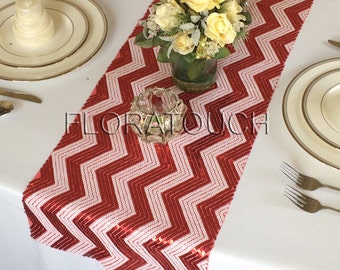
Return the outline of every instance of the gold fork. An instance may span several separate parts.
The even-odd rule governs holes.
[[[296,189],[290,186],[289,185],[284,194],[285,198],[286,197],[298,207],[303,210],[310,213],[314,213],[319,211],[320,210],[327,209],[332,210],[338,212],[340,212],[340,210],[332,207],[322,205],[319,201],[302,193]]]
[[[316,179],[305,175],[301,173],[300,173],[291,166],[285,162],[282,162],[281,167],[281,171],[292,181],[298,186],[303,189],[311,191],[315,190],[319,188],[324,187],[340,191],[340,188],[325,184],[323,184]]]

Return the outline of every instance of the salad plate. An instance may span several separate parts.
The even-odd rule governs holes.
[[[318,81],[319,76],[326,76],[327,73],[340,69],[340,58],[334,58],[325,60],[312,65],[306,68],[296,75],[289,84],[284,94],[282,112],[285,123],[289,131],[298,144],[311,155],[322,162],[340,170],[340,149],[327,141],[318,134],[312,127],[313,122],[306,117],[306,112],[309,114],[315,112],[309,107],[306,109],[306,103],[304,106],[304,97],[309,102],[313,102],[309,98],[307,94],[308,89],[314,89],[313,82],[314,80]],[[328,108],[333,105],[328,101],[339,94],[339,90],[330,86],[324,90],[323,101],[320,102],[320,97],[316,102],[316,106],[319,106],[321,112],[323,124],[338,128],[338,122],[334,120],[334,116],[337,112],[333,111],[329,115]],[[332,120],[326,120],[326,118],[330,116]],[[340,77],[339,80],[335,85],[340,84]],[[321,133],[325,133],[324,129],[321,129]],[[334,140],[334,137],[330,136],[329,137]]]
[[[324,140],[335,147],[340,148],[340,75],[340,70],[332,70],[320,76],[314,80],[312,82],[307,88],[304,94],[302,103],[304,115],[312,130]]]

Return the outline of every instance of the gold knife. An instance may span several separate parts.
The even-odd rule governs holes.
[[[19,91],[13,91],[5,89],[1,89],[0,87],[0,95],[2,95],[10,97],[17,98],[34,102],[38,103],[42,103],[42,100],[38,97],[34,95],[25,92]]]
[[[332,40],[328,40],[328,44],[329,43],[332,45],[340,48],[340,42]]]

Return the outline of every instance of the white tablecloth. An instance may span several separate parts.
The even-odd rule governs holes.
[[[340,225],[340,215],[326,210],[313,215],[301,211],[292,205],[283,195],[287,181],[279,171],[281,160],[287,161],[302,171],[317,177],[330,184],[340,186],[340,172],[320,162],[306,153],[293,139],[284,124],[281,111],[283,94],[290,80],[302,69],[316,62],[329,58],[340,56],[340,50],[327,44],[329,38],[340,40],[337,20],[340,16],[340,2],[336,0],[314,0],[314,4],[286,64],[277,89],[273,97],[268,113],[269,118],[267,126],[263,126],[257,138],[243,177],[240,182],[229,212],[210,257],[210,270],[243,269],[339,269],[340,258],[336,253],[340,244],[340,235],[336,232]],[[0,99],[13,101],[16,109],[10,114],[1,117],[0,166],[0,212],[2,216],[0,224],[0,270],[43,270],[76,269],[89,270],[102,269],[99,263],[93,260],[42,246],[30,238],[28,226],[21,202],[23,190],[39,169],[65,131],[65,113],[77,112],[81,107],[131,31],[151,1],[131,0],[122,1],[114,0],[98,0],[108,19],[109,29],[108,36],[101,50],[88,63],[69,73],[52,79],[34,82],[13,82],[0,80],[0,87],[29,91],[41,97],[44,101],[40,105],[29,102],[2,97]],[[340,207],[340,194],[327,190],[321,190],[316,193],[327,202]]]

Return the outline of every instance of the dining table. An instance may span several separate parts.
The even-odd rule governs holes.
[[[0,95],[0,100],[10,101],[14,107],[13,111],[0,117],[1,132],[0,139],[0,270],[47,270],[154,269],[265,270],[290,269],[337,270],[340,266],[340,257],[336,254],[340,244],[340,213],[325,209],[316,213],[308,213],[298,208],[285,196],[288,186],[295,186],[281,171],[282,162],[286,162],[302,173],[317,178],[323,183],[340,187],[340,147],[330,145],[319,138],[315,131],[301,120],[301,102],[309,109],[308,100],[303,101],[303,90],[316,91],[311,82],[315,79],[327,84],[327,79],[319,79],[320,75],[340,69],[340,48],[327,43],[329,39],[340,41],[339,23],[340,5],[339,0],[249,0],[247,5],[252,17],[247,39],[238,44],[228,57],[219,62],[218,78],[212,90],[198,94],[186,93],[172,85],[170,64],[158,63],[153,57],[154,50],[141,48],[132,42],[140,27],[139,22],[152,4],[152,0],[93,0],[105,16],[103,41],[93,54],[76,66],[71,57],[64,61],[75,67],[59,73],[44,77],[43,70],[30,79],[25,68],[16,67],[15,72],[7,72],[0,58],[0,88],[29,92],[43,99],[41,104]],[[125,127],[116,133],[114,118],[129,111],[133,97],[149,86],[172,88],[188,106],[188,115],[210,114],[229,116],[228,130],[218,130],[218,121],[212,120],[216,132],[209,132],[195,123],[194,118],[188,117],[188,131],[166,144],[155,144],[143,141]],[[340,209],[340,192],[326,188],[313,191],[301,191],[329,206]],[[103,135],[97,133],[91,119],[107,120]],[[65,0],[64,3],[84,3],[89,0]],[[330,98],[340,107],[339,93]],[[340,76],[334,77],[332,84],[340,85]],[[95,20],[88,26],[95,28],[100,22]],[[334,119],[337,128],[340,120]]]

